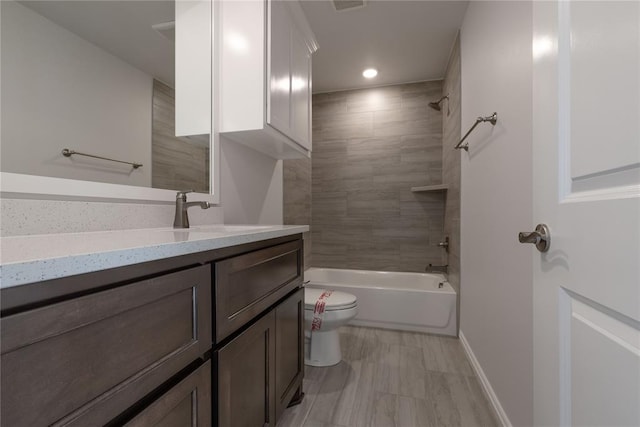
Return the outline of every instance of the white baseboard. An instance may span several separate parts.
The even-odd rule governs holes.
[[[466,354],[476,374],[487,397],[491,404],[498,419],[503,427],[512,427],[511,423],[491,385],[482,368],[474,354],[462,331],[460,329],[459,337]]]

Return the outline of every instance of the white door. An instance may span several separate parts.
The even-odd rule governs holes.
[[[534,260],[534,424],[542,425],[640,426],[640,58],[640,2],[587,1],[583,2],[534,2],[533,162],[534,166],[534,221],[548,225],[552,233],[549,252],[540,253],[532,246]]]

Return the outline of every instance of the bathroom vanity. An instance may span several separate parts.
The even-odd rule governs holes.
[[[30,236],[3,238],[1,305],[1,407],[3,424],[14,426],[56,425],[61,426],[125,425],[136,426],[274,426],[289,402],[302,398],[304,298],[302,284],[302,232],[309,230],[307,226],[245,227],[208,226],[186,230],[159,229]]]

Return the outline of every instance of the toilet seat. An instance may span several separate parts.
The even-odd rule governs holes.
[[[330,311],[345,310],[353,308],[357,306],[357,300],[355,296],[348,293],[337,291],[333,291],[331,295],[325,298],[325,312]],[[325,290],[326,289],[305,288],[305,310],[313,311],[317,301]]]

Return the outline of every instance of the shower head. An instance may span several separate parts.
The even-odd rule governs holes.
[[[449,95],[445,95],[436,102],[431,102],[428,104],[429,106],[430,107],[437,111],[441,111],[441,105],[440,107],[441,102],[445,99],[449,99]]]

